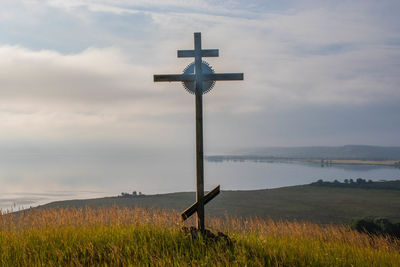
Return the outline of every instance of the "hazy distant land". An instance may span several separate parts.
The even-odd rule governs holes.
[[[400,147],[386,147],[378,146],[356,145],[345,145],[347,146],[333,147],[316,146],[308,147],[278,147],[256,148],[251,148],[235,151],[235,153],[230,155],[210,155],[206,157],[206,160],[215,162],[224,161],[236,161],[283,162],[297,161],[306,162],[318,163],[322,165],[339,164],[360,164],[375,165],[396,166],[400,167]]]

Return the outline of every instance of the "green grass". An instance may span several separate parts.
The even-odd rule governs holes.
[[[0,217],[0,266],[179,266],[331,266],[398,266],[400,259],[400,243],[384,237],[372,237],[352,231],[347,226],[321,226],[311,223],[248,219],[213,218],[206,221],[209,228],[223,230],[234,241],[233,246],[222,240],[218,241],[193,238],[181,230],[182,224],[178,219],[178,214],[152,210],[113,207],[98,209],[64,209],[32,211],[15,214],[5,214]]]

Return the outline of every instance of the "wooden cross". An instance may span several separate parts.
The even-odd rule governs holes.
[[[205,229],[204,216],[204,205],[220,193],[220,185],[204,196],[204,164],[203,141],[203,122],[202,99],[202,95],[210,89],[215,81],[230,80],[243,80],[243,73],[215,73],[207,64],[202,61],[202,57],[219,57],[219,49],[202,49],[201,44],[201,33],[194,33],[194,50],[177,50],[177,57],[195,57],[194,70],[191,72],[189,67],[183,74],[154,75],[154,82],[183,82],[188,90],[194,93],[196,98],[196,181],[197,187],[196,202],[193,204],[181,214],[184,221],[185,220],[197,211],[197,220],[198,228],[202,233]]]

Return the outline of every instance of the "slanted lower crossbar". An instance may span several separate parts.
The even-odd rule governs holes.
[[[181,213],[182,219],[185,220],[195,213],[197,210],[198,206],[198,201],[191,205],[191,206]],[[218,186],[206,194],[203,198],[204,205],[208,203],[210,201],[220,193],[220,185],[218,185]]]

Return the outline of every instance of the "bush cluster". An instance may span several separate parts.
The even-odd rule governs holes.
[[[376,235],[385,235],[400,239],[400,223],[391,223],[388,219],[384,218],[365,217],[367,218],[360,218],[354,219],[351,225],[352,230],[356,230],[359,232]]]

